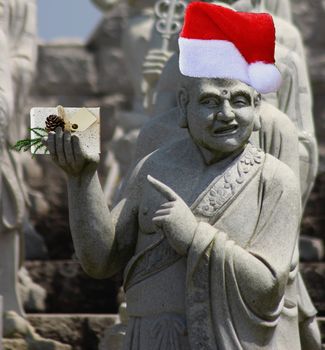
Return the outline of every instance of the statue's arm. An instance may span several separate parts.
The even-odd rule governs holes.
[[[283,298],[290,272],[296,270],[298,261],[293,258],[296,247],[301,215],[301,201],[299,183],[294,173],[281,162],[280,167],[273,178],[266,179],[261,185],[261,208],[257,225],[251,240],[245,248],[236,247],[234,254],[234,269],[238,283],[242,292],[243,298],[250,307],[262,316],[271,315],[277,310]]]
[[[252,234],[250,242],[245,246],[241,246],[229,238],[227,232],[223,232],[216,227],[204,222],[199,223],[187,257],[190,262],[202,259],[211,246],[210,256],[211,266],[211,274],[222,269],[225,280],[223,288],[236,288],[240,293],[240,297],[248,308],[264,319],[276,317],[278,313],[290,273],[295,267],[292,263],[294,250],[295,250],[300,219],[300,196],[298,183],[294,174],[286,167],[287,177],[285,183],[278,177],[268,180],[261,184],[261,208],[258,222],[255,230]],[[240,220],[238,226],[238,231],[245,222]],[[284,165],[280,167],[284,169]]]
[[[67,132],[62,132],[61,128],[57,128],[56,132],[50,132],[47,140],[44,140],[51,154],[52,158],[59,167],[64,170],[68,177],[69,218],[71,231],[76,254],[84,270],[94,278],[105,278],[114,274],[124,267],[132,254],[137,235],[137,217],[136,213],[138,196],[134,194],[139,187],[131,185],[127,187],[130,195],[123,198],[119,204],[110,212],[98,179],[97,170],[99,156],[90,157],[84,154],[78,137]]]

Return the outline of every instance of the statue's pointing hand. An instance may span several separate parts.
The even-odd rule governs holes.
[[[43,138],[42,142],[46,145],[51,155],[53,160],[62,170],[66,172],[68,176],[81,176],[84,174],[95,171],[97,168],[99,160],[99,156],[91,158],[85,154],[81,147],[79,138],[77,135],[73,135],[69,132],[63,132],[60,126],[54,131],[49,132],[48,136]]]
[[[150,183],[166,200],[155,213],[153,219],[154,224],[163,231],[170,244],[179,254],[184,255],[186,254],[192,242],[198,223],[194,215],[191,210],[187,205],[171,188],[149,175],[147,178]]]

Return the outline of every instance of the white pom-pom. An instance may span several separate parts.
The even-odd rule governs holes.
[[[257,92],[264,94],[275,92],[278,90],[281,84],[282,80],[280,72],[274,64],[268,64],[261,62],[257,62],[249,65],[248,70],[248,74],[250,81],[250,85],[255,88]]]

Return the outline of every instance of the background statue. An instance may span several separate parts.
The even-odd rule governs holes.
[[[44,349],[53,349],[60,343],[40,337],[24,318],[24,312],[18,286],[18,271],[22,264],[24,257],[23,223],[26,218],[26,202],[28,202],[27,194],[22,176],[22,161],[20,156],[10,150],[10,145],[27,132],[26,123],[23,111],[35,68],[36,58],[36,4],[34,0],[0,0],[0,45],[1,49],[0,66],[0,155],[1,159],[0,172],[0,258],[0,293],[3,297],[4,325],[4,337],[16,337],[25,339],[32,349],[42,345]],[[45,291],[37,285],[38,296],[44,297]],[[24,285],[23,288],[30,288],[34,286],[29,278],[29,285]],[[23,271],[23,280],[27,278],[27,272]],[[62,349],[71,349],[63,346]]]
[[[21,231],[24,214],[25,204],[25,200],[15,165],[16,163],[12,155],[8,150],[8,128],[15,110],[14,97],[14,84],[12,80],[12,72],[7,68],[11,66],[10,62],[11,56],[9,23],[10,13],[9,1],[2,1],[2,7],[1,32],[0,36],[1,40],[2,55],[0,60],[1,68],[1,84],[1,155],[2,159],[1,164],[1,200],[0,243],[0,265],[1,269],[0,280],[0,292],[4,298],[4,310],[15,310],[18,314],[23,315],[23,311],[17,288],[18,283],[17,274],[20,263],[20,245]]]

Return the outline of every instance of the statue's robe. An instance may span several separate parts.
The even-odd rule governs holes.
[[[189,137],[156,151],[140,162],[131,178],[133,183],[126,193],[132,193],[133,188],[137,188],[140,200],[138,207],[138,238],[134,255],[125,271],[125,288],[130,318],[124,350],[162,350],[209,349],[213,350],[260,349],[300,349],[296,287],[298,267],[297,240],[300,217],[300,193],[297,179],[289,167],[278,160],[249,144],[243,154],[233,159],[211,164]],[[154,176],[177,192],[189,206],[199,221],[194,238],[186,257],[178,255],[152,223],[152,216],[164,200],[145,180],[147,174]]]
[[[24,243],[22,235],[22,228],[25,211],[28,200],[26,188],[23,181],[21,158],[19,154],[9,150],[11,145],[22,137],[22,130],[27,131],[26,125],[21,118],[26,116],[22,112],[32,77],[32,73],[36,60],[36,43],[35,0],[5,0],[3,4],[3,16],[0,22],[0,40],[2,52],[0,60],[0,152],[1,159],[0,172],[0,193],[1,197],[0,212],[0,270],[0,292],[4,299],[4,311],[11,310],[23,316],[24,314],[18,291],[18,281],[17,277],[18,269],[22,265]]]

